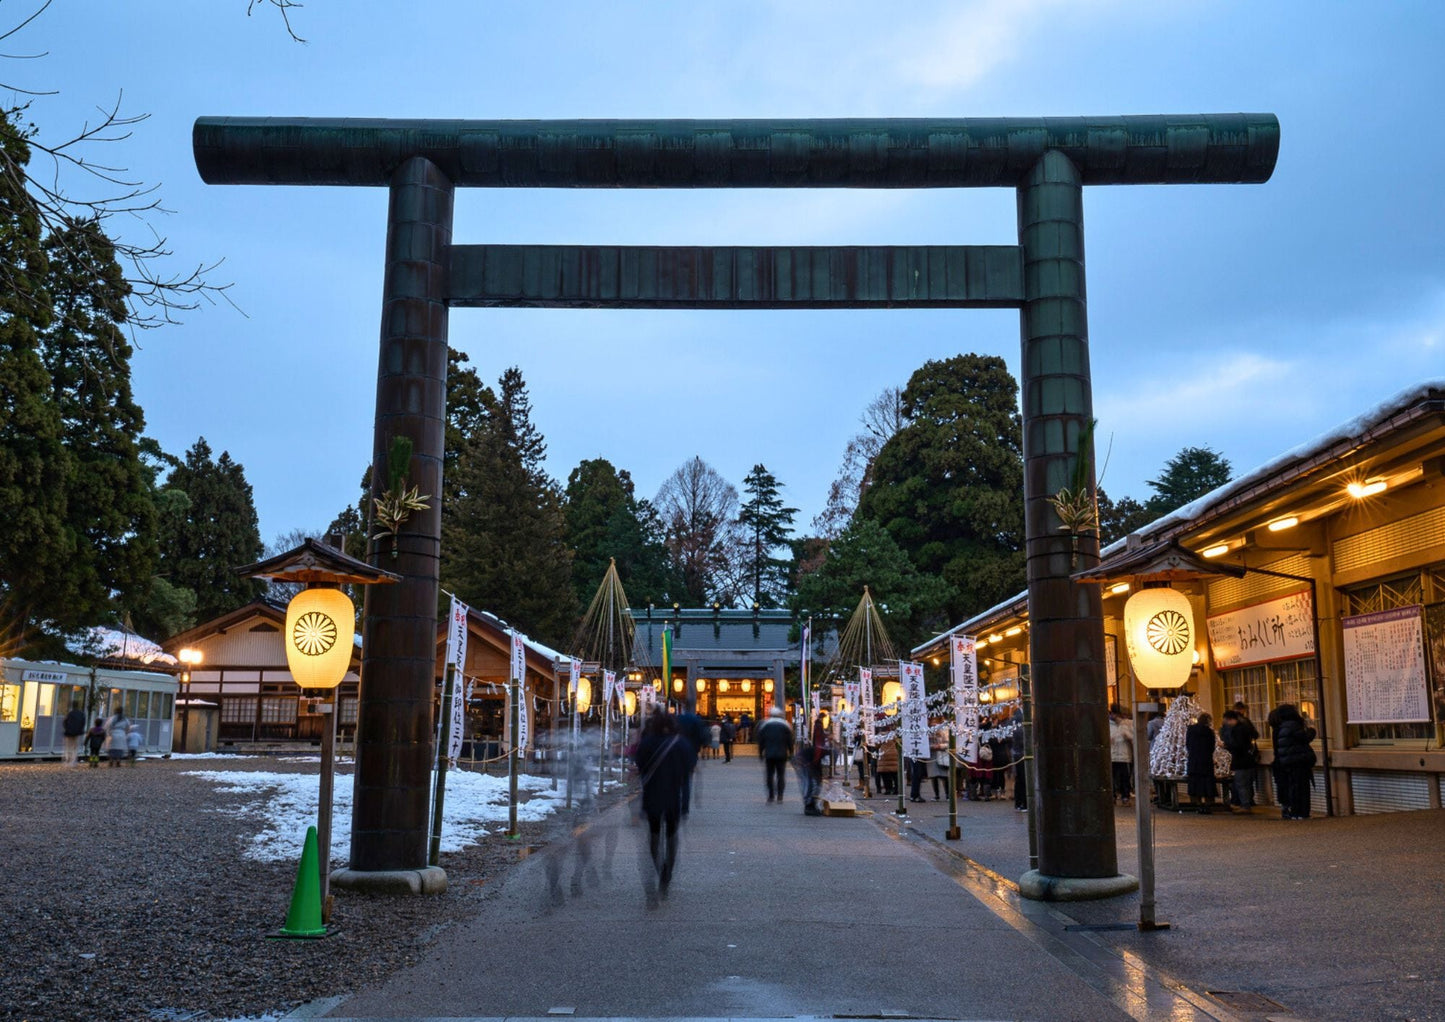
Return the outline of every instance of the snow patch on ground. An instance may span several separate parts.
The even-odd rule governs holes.
[[[257,861],[298,861],[308,827],[316,823],[319,795],[319,775],[261,771],[201,770],[184,774],[215,784],[220,791],[243,797],[236,805],[215,808],[216,812],[263,821],[263,828],[250,842],[243,855]],[[508,778],[455,770],[447,775],[441,846],[442,852],[453,852],[480,841],[495,826],[508,824]],[[529,798],[516,808],[519,822],[535,822],[546,818],[565,802],[565,783],[551,791],[551,778],[519,774],[518,790]],[[336,773],[332,815],[331,861],[345,861],[349,855],[353,774]]]

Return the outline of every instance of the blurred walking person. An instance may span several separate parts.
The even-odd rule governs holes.
[[[768,719],[755,729],[755,735],[759,756],[764,762],[768,794],[767,803],[782,802],[785,788],[786,765],[793,752],[795,742],[791,727],[787,724],[781,707],[775,706],[770,709]]]
[[[678,828],[681,815],[684,784],[696,765],[697,754],[690,742],[680,735],[677,718],[661,711],[648,719],[637,747],[635,760],[641,781],[643,810],[648,820],[650,855],[654,869],[647,874],[646,889],[649,905],[654,904],[658,896],[667,897],[678,855]]]
[[[120,767],[128,754],[128,746],[127,735],[130,722],[122,708],[117,708],[114,713],[105,723],[105,727],[107,738],[106,749],[110,767]]]

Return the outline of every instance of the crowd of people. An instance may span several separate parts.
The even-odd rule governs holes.
[[[1248,715],[1248,706],[1240,700],[1223,713],[1217,731],[1211,713],[1199,713],[1185,732],[1186,765],[1184,775],[1191,808],[1205,814],[1213,813],[1216,804],[1232,813],[1251,814],[1256,807],[1256,778],[1262,758],[1259,747],[1260,732]],[[1285,820],[1309,819],[1316,753],[1311,745],[1317,734],[1295,704],[1286,702],[1273,709],[1266,719],[1273,755],[1270,767],[1276,801]],[[1110,741],[1114,798],[1123,806],[1131,805],[1134,792],[1134,734],[1131,720],[1117,703],[1110,710]],[[1163,714],[1154,713],[1145,731],[1151,745],[1157,738],[1164,722]]]
[[[79,703],[73,703],[62,723],[64,741],[62,759],[63,766],[71,767],[79,765],[80,752],[83,743],[90,767],[98,767],[103,750],[111,767],[120,767],[124,762],[134,766],[144,741],[140,723],[127,717],[122,708],[117,708],[108,718],[96,717],[93,724],[87,729],[87,715]]]

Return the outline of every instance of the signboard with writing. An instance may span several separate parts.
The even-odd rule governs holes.
[[[1216,668],[1221,670],[1281,660],[1306,657],[1314,654],[1314,617],[1310,589],[1305,589],[1288,595],[1208,617],[1209,644]]]
[[[923,665],[918,663],[900,662],[900,669],[904,694],[901,727],[903,755],[918,760],[927,760],[931,755],[929,737]]]
[[[980,712],[977,665],[976,642],[973,636],[957,635],[950,640],[950,663],[955,714],[954,731],[956,743],[972,748],[970,743],[977,742]]]
[[[1341,618],[1348,724],[1426,722],[1430,720],[1428,691],[1426,679],[1421,607],[1417,605]]]

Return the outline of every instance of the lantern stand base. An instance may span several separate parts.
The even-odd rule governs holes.
[[[1074,901],[1097,900],[1127,894],[1139,889],[1138,879],[1128,874],[1097,878],[1081,878],[1048,876],[1036,870],[1030,870],[1019,879],[1019,892],[1022,897],[1040,901]]]
[[[412,870],[356,870],[348,868],[333,872],[330,877],[331,887],[370,893],[391,894],[441,894],[447,890],[448,883],[445,870],[435,865]]]
[[[952,841],[961,840],[961,827],[956,825],[945,830],[945,839]]]

